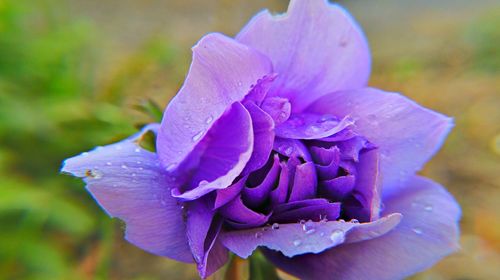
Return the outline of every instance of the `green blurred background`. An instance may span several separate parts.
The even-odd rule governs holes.
[[[60,175],[58,171],[63,159],[94,147],[119,140],[136,131],[137,127],[158,117],[154,102],[163,108],[181,85],[190,62],[190,47],[204,34],[215,30],[234,35],[254,13],[266,7],[274,11],[284,11],[288,1],[199,0],[0,0],[0,279],[198,279],[193,267],[147,254],[123,241],[121,222],[107,218],[85,191],[80,180]],[[461,252],[447,258],[430,270],[419,274],[412,279],[499,279],[500,269],[500,5],[497,1],[423,0],[341,1],[363,26],[371,44],[373,55],[373,74],[370,85],[392,91],[400,91],[425,106],[455,117],[456,126],[440,152],[426,167],[422,173],[445,185],[463,206]]]

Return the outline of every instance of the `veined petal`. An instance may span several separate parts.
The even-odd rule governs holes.
[[[349,115],[356,120],[354,130],[379,148],[380,153],[381,171],[383,175],[383,196],[389,195],[400,188],[405,186],[404,181],[411,177],[416,171],[420,170],[426,161],[430,159],[442,144],[452,125],[452,119],[443,115],[423,107],[403,96],[396,93],[385,92],[374,88],[367,88],[352,91],[336,92],[323,97],[310,106],[306,111],[321,114],[333,114],[339,117]]]
[[[92,151],[66,160],[61,171],[82,178],[87,184],[87,189],[101,206],[110,216],[119,218],[126,223],[126,239],[133,244],[151,253],[186,262],[192,262],[192,257],[186,237],[186,228],[181,207],[170,194],[171,182],[161,167],[156,154],[143,149],[137,143],[148,130],[156,130],[158,125],[147,127],[137,134],[121,142],[96,149]]]
[[[219,119],[232,104],[243,100],[257,80],[272,72],[271,62],[264,56],[249,47],[221,34],[209,34],[202,38],[193,49],[193,59],[189,73],[183,86],[178,93],[169,104],[164,114],[157,141],[158,155],[164,167],[172,170],[182,162],[211,128],[215,120]]]
[[[292,0],[286,14],[275,16],[266,10],[256,15],[238,35],[237,40],[260,51],[271,59],[275,72],[279,74],[271,89],[272,94],[288,98],[292,104],[292,112],[299,112],[324,94],[335,91],[360,88],[366,86],[370,72],[370,55],[367,42],[358,25],[348,13],[338,5],[330,4],[325,0]]]
[[[379,280],[402,279],[408,276],[426,269],[445,256],[459,249],[458,240],[459,235],[458,222],[460,215],[460,209],[451,195],[445,191],[443,187],[427,179],[416,176],[410,179],[406,188],[399,190],[386,200],[384,213],[400,212],[403,216],[400,223],[391,231],[379,237],[367,240],[373,230],[367,228],[363,233],[352,230],[354,243],[346,244],[336,247],[319,254],[309,254],[288,258],[276,252],[266,250],[265,254],[274,264],[285,271],[302,279],[322,279],[326,275],[333,279],[358,280],[381,279]]]

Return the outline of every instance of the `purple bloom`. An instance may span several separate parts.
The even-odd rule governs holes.
[[[233,39],[220,34],[207,34],[193,49],[193,61],[184,85],[166,109],[161,125],[152,124],[128,139],[66,160],[62,171],[84,178],[89,191],[108,214],[126,221],[126,239],[146,251],[185,262],[196,262],[201,277],[206,278],[228,261],[228,251],[246,259],[258,247],[278,268],[304,279],[399,279],[425,269],[457,249],[459,208],[453,198],[438,184],[415,174],[438,149],[453,123],[450,118],[422,107],[401,95],[367,87],[370,71],[370,55],[366,40],[358,26],[345,10],[324,0],[292,0],[287,15],[272,16],[268,11],[261,12]],[[147,131],[155,131],[157,152],[150,152],[138,146],[142,136]]]

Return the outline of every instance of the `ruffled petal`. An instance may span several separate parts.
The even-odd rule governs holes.
[[[191,152],[213,125],[214,121],[220,118],[234,102],[242,101],[249,92],[257,80],[270,73],[272,69],[271,63],[267,58],[256,51],[230,38],[220,34],[208,34],[199,41],[197,45],[193,47],[193,57],[191,67],[184,84],[178,93],[169,104],[164,114],[157,141],[158,154],[163,166],[170,170],[175,169]]]
[[[314,162],[307,162],[296,166],[293,183],[293,185],[291,188],[291,192],[288,201],[296,201],[314,198],[316,196],[317,186],[317,179]]]
[[[366,86],[370,72],[370,55],[367,42],[359,27],[348,13],[338,5],[330,4],[325,0],[292,0],[286,14],[274,16],[267,10],[256,15],[244,29],[237,35],[237,40],[258,50],[270,58],[273,64],[275,73],[280,73],[271,90],[272,94],[288,98],[292,104],[292,111],[299,112],[325,93],[341,90],[354,89]]]
[[[385,235],[369,240],[372,230],[368,229],[360,234],[356,233],[354,242],[350,244],[345,244],[319,254],[309,254],[288,258],[278,253],[267,250],[265,254],[274,264],[285,271],[302,279],[322,279],[328,274],[328,278],[349,280],[378,279],[382,280],[401,279],[428,268],[445,256],[459,249],[458,240],[459,234],[458,223],[460,216],[460,209],[453,197],[439,185],[427,179],[415,176],[408,181],[405,189],[399,191],[385,201],[385,213],[401,212],[403,216],[401,223]]]
[[[231,201],[218,209],[220,214],[227,219],[226,222],[235,228],[248,228],[261,226],[267,222],[269,215],[265,215],[254,211],[246,206],[242,201],[241,196],[238,196]]]
[[[316,222],[308,221],[304,223],[274,224],[274,226],[244,230],[221,232],[220,240],[230,251],[243,258],[248,258],[257,247],[262,246],[277,251],[281,252],[284,256],[291,257],[309,253],[317,254],[327,249],[337,246],[346,242],[356,242],[362,240],[368,236],[361,233],[369,231],[372,233],[371,238],[375,238],[386,233],[396,226],[401,218],[399,214],[393,214],[379,220],[372,225],[349,222],[333,221],[324,221]],[[325,270],[318,269],[317,273],[321,273]],[[361,228],[355,232],[356,228]],[[350,237],[351,233],[355,235]]]
[[[357,170],[355,178],[355,183],[352,197],[343,203],[343,209],[348,217],[357,219],[363,222],[373,221],[379,218],[381,195],[380,191],[382,175],[379,169],[379,155],[378,150],[374,149],[361,153],[359,162],[356,166]]]
[[[252,119],[253,135],[254,140],[253,145],[253,151],[250,159],[242,172],[242,175],[246,175],[264,166],[267,161],[272,150],[275,136],[274,129],[274,121],[269,115],[256,105],[253,103],[248,103],[244,105],[248,111]]]
[[[186,228],[181,207],[170,194],[172,183],[161,167],[156,154],[143,149],[137,143],[146,132],[150,130],[156,131],[158,125],[153,125],[145,128],[139,133],[121,142],[96,149],[92,151],[66,160],[61,171],[82,178],[87,184],[87,189],[101,206],[110,216],[119,218],[126,223],[126,231],[125,236],[128,241],[148,252],[185,262],[192,262],[193,260],[186,236]]]
[[[193,151],[174,173],[183,184],[183,189],[176,188],[172,190],[173,196],[183,200],[193,200],[202,196],[214,190],[221,189],[229,187],[237,176],[239,176],[251,157],[253,149],[253,136],[252,121],[249,113],[241,103],[236,102],[224,116],[217,121],[209,132],[207,136]],[[185,174],[190,175],[187,182],[182,181]],[[188,190],[184,187],[189,186]]]
[[[252,187],[247,186],[243,188],[242,195],[243,200],[246,205],[253,208],[258,208],[267,198],[270,192],[274,186],[277,180],[280,173],[280,160],[278,155],[274,155],[273,162],[271,167],[265,176],[263,180],[258,186]]]
[[[426,161],[430,159],[442,144],[452,125],[452,119],[443,115],[420,106],[414,102],[399,94],[386,92],[372,88],[367,88],[358,90],[332,93],[322,98],[309,107],[306,111],[321,114],[333,114],[339,117],[349,115],[356,120],[354,130],[379,148],[381,156],[381,171],[383,175],[384,197],[397,189],[405,186],[404,181],[420,170]]]

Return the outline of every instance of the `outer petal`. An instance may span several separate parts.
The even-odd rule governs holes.
[[[220,34],[209,34],[202,38],[193,49],[193,59],[189,73],[183,86],[179,92],[167,107],[162,122],[157,141],[158,155],[163,165],[170,170],[174,169],[180,162],[184,160],[211,127],[214,121],[221,117],[226,110],[232,103],[243,100],[257,80],[270,73],[272,68],[268,59],[254,50],[227,37]]]
[[[324,222],[326,221],[316,222],[309,221],[303,224],[299,223],[282,224],[271,227],[258,228],[227,232],[221,232],[221,241],[230,251],[243,258],[248,258],[257,247],[261,246],[281,252],[285,256],[291,257],[308,253],[318,253],[346,242],[357,242],[368,236],[368,232],[371,234],[369,238],[375,238],[388,232],[398,224],[401,218],[400,214],[393,214],[372,223],[363,224],[347,222],[334,221]],[[323,273],[325,268],[316,268],[318,273]],[[315,279],[324,279],[324,273],[323,276]]]
[[[126,239],[138,247],[155,254],[186,262],[192,262],[192,256],[187,242],[185,224],[182,218],[182,208],[170,194],[170,187],[171,183],[160,165],[157,155],[141,148],[136,142],[149,129],[155,129],[155,127],[147,127],[140,133],[124,141],[97,149],[66,160],[61,171],[84,179],[88,190],[101,206],[110,216],[122,219],[126,224]]]
[[[366,86],[370,71],[370,56],[367,42],[360,29],[348,13],[338,5],[329,4],[327,0],[292,0],[286,15],[272,16],[268,11],[264,11],[254,17],[248,25],[237,35],[237,40],[262,52],[272,60],[275,72],[279,74],[271,90],[274,94],[289,98],[294,112],[299,112],[325,93],[341,90],[360,88]]]
[[[396,188],[405,186],[404,181],[421,168],[426,161],[438,150],[452,125],[452,119],[420,106],[412,101],[398,94],[386,92],[371,88],[357,90],[332,93],[320,99],[309,107],[307,111],[323,114],[334,114],[339,117],[349,115],[355,119],[355,131],[366,138],[372,143],[378,147],[381,154],[381,171],[383,175],[383,196],[388,195]]]
[[[282,269],[302,279],[381,279],[401,279],[431,266],[440,259],[458,249],[458,222],[460,215],[460,210],[454,199],[439,185],[427,179],[420,177],[413,177],[405,190],[399,192],[385,201],[386,208],[384,213],[399,212],[403,214],[401,222],[395,229],[380,237],[365,241],[342,245],[317,255],[310,254],[289,258],[267,250],[266,254],[270,260]],[[356,241],[362,241],[369,231],[361,235],[356,235]]]

